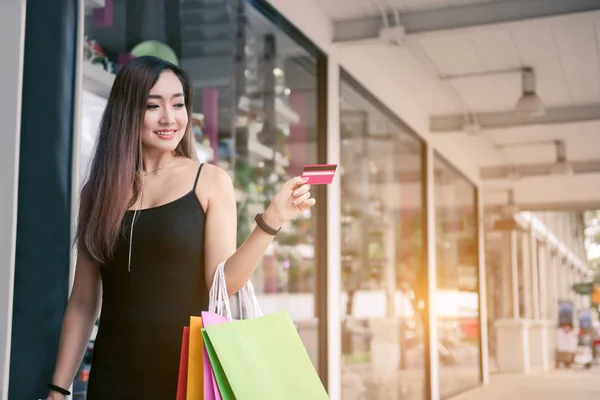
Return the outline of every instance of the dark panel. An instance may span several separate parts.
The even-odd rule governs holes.
[[[75,91],[75,70],[77,50],[77,0],[53,0],[51,7],[46,0],[28,0],[25,40],[21,140],[19,172],[17,235],[10,373],[9,382],[9,400],[45,398],[48,391],[46,384],[51,380],[56,356],[63,314],[67,302],[71,238],[70,228],[72,143]]]

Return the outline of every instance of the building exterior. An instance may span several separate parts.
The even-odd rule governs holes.
[[[352,40],[331,1],[157,0],[56,0],[51,8],[42,0],[6,0],[0,6],[0,44],[8,61],[1,66],[0,85],[5,92],[0,113],[8,128],[0,174],[0,272],[0,400],[42,397],[54,366],[61,320],[74,270],[73,235],[81,186],[85,180],[101,115],[118,66],[141,54],[157,54],[181,65],[190,75],[195,87],[194,130],[198,155],[203,161],[216,163],[231,173],[235,185],[239,211],[238,240],[242,241],[252,227],[254,214],[263,210],[275,185],[312,163],[338,163],[338,174],[331,185],[314,190],[319,206],[283,230],[252,277],[264,312],[289,311],[311,358],[332,399],[444,399],[487,382],[491,370],[523,372],[551,369],[559,300],[573,300],[577,310],[591,307],[585,298],[572,293],[571,284],[591,279],[583,244],[580,210],[598,205],[598,174],[560,178],[566,193],[552,191],[552,183],[531,177],[532,186],[497,175],[495,167],[484,163],[492,150],[477,148],[485,140],[460,132],[452,138],[439,132],[443,120],[423,111],[423,94],[392,68],[390,47],[348,44],[343,41],[365,40],[364,19]],[[572,9],[539,7],[541,15],[597,14],[581,0]],[[49,37],[46,26],[56,27],[58,34]],[[516,199],[505,201],[505,192],[516,193]],[[481,8],[482,17],[495,11]]]
[[[560,313],[571,309],[572,316],[567,318],[577,325],[586,325],[579,320],[590,315],[591,308],[590,297],[577,294],[572,288],[573,284],[591,281],[591,271],[579,260],[584,251],[583,231],[581,214],[575,213],[538,212],[517,214],[513,217],[496,219],[493,223],[495,229],[490,230],[486,239],[487,246],[488,320],[494,329],[490,329],[490,366],[504,372],[527,373],[533,371],[546,371],[555,365],[555,332]]]

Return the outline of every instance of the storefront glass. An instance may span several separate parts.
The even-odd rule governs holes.
[[[201,161],[215,163],[231,173],[235,184],[238,212],[238,244],[244,241],[253,228],[255,214],[264,211],[277,187],[290,177],[301,173],[304,165],[318,161],[317,133],[320,114],[326,108],[319,104],[318,85],[324,57],[302,39],[285,31],[267,17],[261,11],[269,7],[259,1],[248,2],[241,0],[193,0],[182,2],[178,0],[86,0],[83,88],[80,128],[80,185],[84,182],[88,170],[100,117],[118,67],[138,55],[155,55],[176,63],[190,74],[195,89],[194,126],[197,153]],[[319,323],[316,300],[316,258],[322,250],[317,246],[319,229],[314,209],[285,226],[265,255],[252,279],[264,313],[287,310],[296,324],[313,363],[318,366],[318,337]]]
[[[434,175],[437,275],[436,311],[438,324],[439,372],[440,396],[446,398],[478,385],[480,381],[480,344],[477,241],[476,222],[475,187],[446,161],[436,154],[434,161]]]
[[[342,396],[344,400],[367,399],[423,399],[425,382],[425,340],[423,308],[425,293],[422,188],[423,190],[422,144],[404,125],[342,70],[340,115],[341,145],[341,183],[342,313]]]

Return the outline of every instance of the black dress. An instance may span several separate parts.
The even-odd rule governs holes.
[[[183,327],[188,326],[190,314],[198,316],[208,308],[208,293],[205,282],[204,251],[204,236],[205,214],[197,197],[195,190],[201,170],[201,164],[191,192],[170,203],[138,212],[134,229],[130,272],[128,272],[129,234],[133,213],[128,210],[122,222],[125,234],[119,236],[114,261],[101,267],[103,299],[99,328],[95,343],[87,395],[87,400],[120,400],[147,399],[175,400],[176,394]]]

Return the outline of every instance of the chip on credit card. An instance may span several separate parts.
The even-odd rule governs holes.
[[[301,176],[308,179],[307,184],[312,184],[316,185],[323,184],[329,184],[332,182],[335,172],[337,168],[337,164],[313,164],[311,165],[306,165]]]

